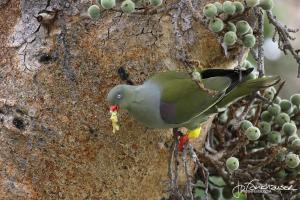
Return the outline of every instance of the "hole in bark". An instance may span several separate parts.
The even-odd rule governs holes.
[[[98,137],[97,130],[93,128],[90,127],[89,129],[89,133],[94,137]]]
[[[49,64],[53,59],[51,55],[46,53],[43,53],[39,58],[39,60],[38,58],[39,63],[45,64]]]
[[[40,64],[41,63],[44,64],[48,64],[56,60],[57,58],[57,57],[56,53],[41,53],[38,60]]]
[[[128,79],[129,75],[123,67],[121,67],[118,69],[118,73],[121,79],[122,81],[123,79],[123,81]]]
[[[15,117],[13,120],[13,124],[16,128],[20,129],[20,130],[25,128],[25,126],[24,122],[21,118]]]
[[[17,107],[16,112],[21,114],[25,114],[26,113],[22,110],[18,108]]]

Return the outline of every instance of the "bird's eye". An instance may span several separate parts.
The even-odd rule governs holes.
[[[119,99],[123,98],[122,97],[122,95],[121,94],[117,94],[116,98]]]

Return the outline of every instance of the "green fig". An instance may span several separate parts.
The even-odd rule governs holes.
[[[217,7],[213,4],[210,3],[204,6],[206,7],[203,8],[203,12],[204,16],[209,17],[209,18],[212,17],[216,16],[218,12],[218,11]]]
[[[101,0],[100,2],[101,6],[105,9],[109,9],[113,8],[116,4],[116,1],[114,0]]]
[[[235,44],[237,40],[237,36],[235,32],[231,31],[229,31],[225,33],[224,38],[224,42],[226,46],[231,46]]]
[[[260,0],[259,7],[260,7],[265,10],[271,10],[273,7],[273,0]]]
[[[280,132],[276,131],[272,131],[268,134],[268,138],[267,138],[269,142],[275,144],[279,144],[281,141],[281,136]]]
[[[272,104],[274,105],[270,105],[267,110],[269,111],[269,112],[272,116],[276,116],[281,113],[281,107],[277,104]]]
[[[129,0],[126,0],[122,2],[121,7],[122,11],[126,13],[132,13],[135,9],[135,3],[133,1]]]
[[[248,32],[250,28],[250,26],[247,21],[243,20],[240,20],[242,21],[238,21],[236,24],[237,32],[239,35],[242,35]]]
[[[100,15],[100,10],[99,6],[95,5],[93,5],[89,7],[88,10],[88,14],[91,19],[95,20],[99,19]]]
[[[243,44],[245,47],[250,48],[254,47],[255,43],[256,43],[256,39],[254,35],[252,34],[246,34],[243,38]]]
[[[261,114],[261,118],[262,120],[267,122],[271,122],[273,118],[272,114],[268,111],[263,111]]]
[[[233,2],[229,1],[225,1],[223,4],[223,11],[224,13],[232,15],[235,14],[236,8]]]
[[[219,32],[223,30],[224,26],[224,24],[222,20],[218,18],[213,18],[215,19],[211,19],[209,25],[209,29],[214,32]]]
[[[275,119],[276,124],[280,125],[278,126],[283,126],[286,122],[290,122],[290,118],[288,114],[284,113],[280,113]]]
[[[300,161],[299,156],[293,153],[289,153],[286,157],[286,163],[288,167],[293,169],[294,168],[295,168],[299,165]]]
[[[215,7],[216,5],[217,11],[219,14],[223,12],[223,5],[219,2],[214,2]]]
[[[226,167],[231,171],[237,170],[239,167],[239,161],[238,159],[234,157],[231,157],[227,159],[226,162]]]
[[[248,128],[245,133],[248,139],[252,141],[258,140],[261,134],[259,129],[257,127],[251,126],[253,127]]]
[[[236,13],[240,13],[240,14],[244,12],[244,6],[241,2],[237,1],[234,1],[234,4],[236,9]]]
[[[236,25],[235,27],[234,23],[230,22],[228,22],[226,26],[228,31],[236,32]]]
[[[290,100],[292,103],[294,105],[298,107],[300,106],[300,94],[296,94],[292,95]]]
[[[283,127],[282,125],[282,129],[285,135],[290,136],[296,133],[297,131],[297,126],[296,128],[295,124],[288,122],[286,123],[284,123]]]
[[[246,3],[248,7],[254,7],[258,5],[260,1],[258,0],[246,0]]]
[[[153,6],[160,6],[162,4],[162,0],[150,0],[150,4]]]
[[[259,122],[258,126],[262,134],[264,135],[268,134],[271,130],[271,124],[267,122],[263,121]]]
[[[244,131],[245,131],[249,128],[253,126],[251,122],[247,120],[243,120],[240,125],[241,130]]]

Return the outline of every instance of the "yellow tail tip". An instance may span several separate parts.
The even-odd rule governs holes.
[[[198,138],[201,134],[201,127],[191,130],[187,131],[187,135],[189,139],[193,139]]]

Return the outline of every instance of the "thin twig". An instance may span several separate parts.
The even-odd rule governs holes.
[[[275,93],[273,100],[272,101],[273,103],[282,89],[286,82],[287,81],[282,81],[279,85],[278,90],[277,88],[276,95]]]
[[[174,157],[176,146],[175,140],[172,144],[171,148],[171,152],[169,161],[168,170],[168,174],[170,181],[171,186],[170,187],[172,191],[176,186],[174,179],[174,175],[173,171],[174,171],[173,169]]]
[[[272,11],[266,11],[268,19],[269,19],[269,23],[273,24],[275,28],[275,34],[273,38],[274,41],[277,32],[279,39],[278,38],[278,43],[279,49],[283,51],[286,55],[288,50],[292,55],[298,64],[298,78],[300,78],[300,58],[299,51],[294,49],[290,41],[294,39],[295,38],[291,36],[290,33],[294,33],[298,31],[298,29],[292,29],[288,28],[284,25],[279,22],[273,14]]]
[[[243,111],[237,119],[237,121],[238,123],[245,119],[245,118],[248,114],[251,109],[253,104],[254,104],[255,100],[255,94],[253,94],[250,98],[250,100],[248,104],[247,103]]]

